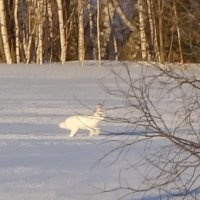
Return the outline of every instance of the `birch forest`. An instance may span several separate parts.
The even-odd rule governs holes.
[[[37,64],[56,62],[64,63],[71,60],[122,60],[137,61],[139,60],[161,62],[159,63],[172,62],[185,63],[200,62],[200,0],[0,0],[0,62],[5,63],[39,63]]]

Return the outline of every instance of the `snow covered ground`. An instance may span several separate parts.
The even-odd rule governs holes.
[[[77,113],[86,114],[90,114],[96,105],[104,102],[105,106],[117,106],[121,104],[123,100],[113,96],[109,96],[102,87],[102,83],[109,87],[113,87],[112,68],[120,70],[120,64],[112,63],[108,63],[101,67],[91,62],[86,63],[82,66],[73,61],[63,65],[57,64],[31,65],[0,65],[0,199],[5,200],[90,200],[97,199],[112,200],[117,199],[124,193],[120,192],[104,193],[103,189],[119,186],[119,175],[124,178],[121,182],[133,185],[140,183],[140,178],[133,170],[130,166],[132,162],[136,163],[140,160],[141,150],[141,146],[137,146],[133,149],[128,149],[124,158],[116,159],[119,152],[115,152],[102,160],[100,159],[119,144],[123,137],[113,137],[109,133],[113,131],[117,131],[123,129],[118,125],[114,125],[104,122],[101,125],[102,132],[99,137],[90,138],[85,131],[78,134],[76,138],[68,138],[69,132],[59,128],[57,125],[67,117]],[[157,200],[159,197],[153,195],[143,199],[147,200]],[[134,70],[136,77],[139,66],[135,66]],[[135,200],[140,198],[134,196]]]
[[[117,199],[117,194],[100,194],[106,185],[115,185],[118,181],[119,168],[125,164],[122,162],[108,167],[113,160],[105,159],[101,164],[98,160],[115,145],[105,143],[107,135],[96,138],[89,138],[86,132],[82,132],[74,139],[69,139],[67,131],[58,128],[58,123],[62,121],[70,115],[78,113],[91,113],[94,108],[98,103],[102,103],[108,96],[104,90],[100,87],[102,81],[109,83],[109,69],[105,67],[99,68],[92,63],[82,66],[72,62],[62,66],[58,64],[34,65],[0,65],[0,199],[7,200],[20,200],[24,199],[35,200],[67,200],[102,199],[102,195],[104,199]],[[119,104],[121,101],[114,97],[107,100],[107,104]],[[110,128],[103,124],[103,126],[106,131]]]

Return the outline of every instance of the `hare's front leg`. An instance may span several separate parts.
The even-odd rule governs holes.
[[[95,128],[94,131],[94,135],[98,136],[100,133],[100,132],[99,128]]]
[[[93,136],[95,134],[95,130],[91,128],[89,129],[90,133],[89,136]]]
[[[74,137],[78,131],[80,129],[77,128],[75,129],[71,129],[71,133],[70,133],[69,137]]]
[[[90,136],[98,136],[100,132],[99,128],[93,128],[95,129],[90,129]]]

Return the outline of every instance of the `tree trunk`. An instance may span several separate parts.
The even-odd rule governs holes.
[[[163,18],[162,14],[163,16],[163,9],[162,2],[163,4],[162,0],[158,0],[158,21],[159,37],[160,53],[160,62],[163,63],[164,63],[165,59],[164,52],[165,54],[164,48],[163,33],[163,21],[162,16]]]
[[[78,31],[79,29],[78,34],[78,58],[80,62],[84,61],[85,55],[84,39],[84,23],[83,19],[84,19],[83,11],[83,7],[82,0],[78,0]]]
[[[9,39],[7,30],[7,26],[5,13],[4,0],[0,0],[0,14],[1,32],[2,38],[4,49],[4,50],[6,61],[9,65],[10,64],[12,63],[12,59],[10,50]]]
[[[114,58],[117,62],[119,58],[118,57],[118,52],[119,54],[118,50],[117,41],[115,36],[113,37],[114,49],[114,56],[115,54]]]
[[[178,18],[176,4],[176,0],[173,0],[173,6],[175,21],[175,26],[178,38],[177,37],[178,41],[178,45],[180,58],[180,63],[183,64],[184,62],[183,57],[183,53],[181,43],[181,36],[180,29],[178,25]]]
[[[100,35],[100,4],[99,0],[97,0],[97,44],[98,54],[98,58],[99,66],[101,63],[101,50]]]
[[[61,54],[60,59],[62,64],[64,64],[66,57],[66,44],[65,31],[64,24],[63,13],[63,9],[62,0],[57,0],[58,10],[59,24],[60,36],[60,40]]]
[[[44,14],[44,4],[43,0],[38,0],[38,13],[37,11],[38,20],[37,18],[38,24],[38,41],[36,53],[36,63],[41,64],[43,63],[43,30]]]
[[[141,52],[142,60],[146,60],[147,56],[147,48],[146,50],[147,44],[146,36],[145,32],[144,17],[143,13],[144,13],[143,5],[141,0],[138,0],[139,18],[139,22],[140,38]]]
[[[114,49],[110,50],[109,46],[112,46],[109,44],[113,42],[112,40],[111,42],[112,25],[112,21],[114,14],[115,9],[113,9],[113,7],[111,3],[107,0],[103,0],[101,1],[100,12],[100,22],[101,31],[100,29],[101,50],[101,57],[105,59],[109,58],[109,60],[111,56],[109,55],[115,54],[114,53]],[[112,51],[112,54],[111,54],[111,51]],[[108,55],[107,55],[108,53],[110,54]],[[109,51],[108,50],[109,48]]]
[[[32,43],[33,39],[33,35],[38,35],[36,34],[37,22],[37,15],[38,17],[37,10],[37,2],[36,2],[33,0],[28,0],[27,2],[28,6],[27,10],[28,14],[27,14],[26,18],[28,18],[26,26],[26,29],[21,31],[22,33],[22,44],[24,52],[25,61],[27,64],[30,63],[31,59],[31,55],[35,55],[31,50]],[[36,43],[35,46],[37,46]],[[24,15],[23,17],[25,17]]]
[[[89,33],[90,37],[90,41],[92,48],[92,57],[95,61],[96,59],[96,48],[94,40],[95,36],[94,38],[94,32],[93,34],[94,28],[94,23],[92,17],[93,17],[92,8],[92,0],[89,0],[88,4],[89,20],[89,30],[90,28]]]
[[[158,47],[157,32],[157,31],[155,23],[155,18],[153,12],[154,14],[153,6],[153,2],[151,0],[147,0],[148,16],[150,28],[151,42],[150,46],[151,52],[152,55],[155,56],[156,61],[160,62],[160,56]]]
[[[135,22],[131,22],[127,17],[121,7],[118,0],[111,0],[111,1],[113,5],[116,10],[116,12],[120,17],[123,22],[131,31],[135,31],[135,27],[133,23]]]
[[[18,18],[18,14],[19,0],[15,0],[14,14],[15,26],[15,35],[16,45],[15,43],[16,47],[16,62],[19,63],[20,63],[20,49],[19,34],[19,25]]]
[[[50,45],[50,64],[52,61],[53,47],[52,43],[54,42],[52,42],[53,38],[53,18],[52,7],[51,2],[52,1],[48,0],[47,10],[49,22],[49,35],[50,39],[49,37]]]

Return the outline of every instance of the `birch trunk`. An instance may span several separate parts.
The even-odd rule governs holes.
[[[52,50],[53,52],[53,47],[52,43],[53,37],[53,18],[52,7],[51,2],[52,1],[48,0],[47,10],[49,22],[49,35],[50,39],[49,37],[50,45],[50,49],[51,47],[50,52],[50,64],[52,61],[52,55],[53,57],[52,53],[53,54]]]
[[[178,25],[178,18],[176,4],[176,0],[173,0],[173,6],[175,21],[175,26],[178,38],[178,44],[180,59],[180,63],[183,64],[184,62],[183,58],[183,54],[181,42],[181,34],[180,29]]]
[[[37,27],[36,20],[33,25],[33,27],[30,33],[29,32],[28,40],[26,46],[26,62],[27,64],[30,63],[31,59],[31,52],[32,54],[31,49],[33,38],[34,33],[35,35],[36,29],[36,25]]]
[[[114,45],[114,51],[115,59],[117,62],[119,58],[118,57],[118,52],[119,54],[118,50],[117,41],[115,35],[113,40],[115,41],[113,41]]]
[[[95,61],[96,59],[96,48],[94,42],[94,32],[93,34],[94,28],[94,23],[92,17],[93,17],[92,8],[92,0],[89,0],[88,5],[89,21],[90,33],[89,31],[90,38],[91,42],[90,40],[92,47],[92,56]]]
[[[83,17],[84,19],[83,11],[83,7],[82,0],[78,0],[78,30],[79,28],[78,33],[78,58],[80,62],[84,61],[85,55],[84,39],[84,24]]]
[[[131,22],[127,17],[121,7],[119,3],[119,0],[111,0],[112,3],[116,11],[116,12],[120,17],[123,22],[131,31],[135,31],[135,26],[133,26],[137,24],[132,24],[135,22]]]
[[[147,3],[148,15],[150,27],[151,39],[152,51],[154,52],[152,52],[155,57],[156,57],[156,61],[160,62],[160,57],[158,45],[157,34],[157,29],[155,24],[155,20],[153,6],[153,2],[151,0],[147,0]]]
[[[33,35],[38,35],[34,32],[36,32],[37,22],[37,15],[38,17],[37,10],[37,2],[36,2],[33,0],[28,0],[27,2],[28,6],[27,10],[28,14],[28,29],[24,31],[23,32],[23,45],[25,56],[26,62],[27,64],[30,63],[31,58],[31,54],[33,54],[33,52],[31,52],[31,48],[33,39]]]
[[[15,36],[16,44],[15,42],[16,48],[16,62],[19,63],[20,63],[20,49],[19,34],[19,25],[18,18],[18,14],[19,0],[15,0],[14,12],[15,28]]]
[[[8,33],[6,19],[5,13],[4,0],[0,0],[0,20],[1,26],[0,26],[2,38],[4,50],[6,61],[9,65],[10,64],[12,63],[12,59],[10,49],[9,41],[8,37]]]
[[[152,11],[151,0],[147,0],[147,3],[148,17],[150,28],[150,30],[151,42],[154,47],[153,40],[154,42],[154,27],[153,22]]]
[[[37,54],[36,57],[37,55],[36,63],[41,64],[43,63],[43,36],[42,38],[43,34],[43,25],[41,21],[38,26],[38,42],[36,54]]]
[[[112,56],[112,60],[113,59],[114,49],[108,48],[112,45],[109,44],[112,42],[114,43],[114,41],[111,41],[112,26],[112,22],[114,14],[115,9],[113,9],[113,7],[111,3],[107,0],[102,0],[104,1],[101,1],[100,13],[101,25],[100,24],[101,28],[100,38],[101,42],[101,57],[106,59],[109,58],[110,60],[111,56]],[[108,54],[109,52],[109,55],[106,55]],[[108,49],[108,53],[107,51]],[[110,57],[110,53],[111,55]]]
[[[21,30],[22,34],[22,44],[25,56],[24,54],[24,56],[27,64],[30,62],[28,61],[26,60],[30,60],[30,52],[28,50],[29,41],[31,26],[31,13],[32,15],[31,11],[36,8],[32,8],[33,6],[32,1],[30,0],[27,2],[28,6],[27,10],[28,14],[28,30],[24,30],[24,29]],[[24,14],[23,17],[25,17]]]
[[[65,63],[66,55],[66,44],[65,31],[64,24],[63,13],[63,9],[62,0],[57,0],[58,12],[59,23],[60,39],[61,54],[60,59],[61,63],[63,64]]]
[[[142,58],[144,61],[147,57],[147,51],[146,46],[147,48],[147,43],[145,31],[144,21],[144,17],[143,13],[144,13],[143,5],[141,0],[138,0],[139,17],[139,25],[140,37],[141,53]]]
[[[98,57],[99,67],[101,63],[101,50],[100,35],[100,4],[99,0],[97,0],[97,45],[98,53]]]
[[[37,37],[38,41],[37,40],[38,45],[37,43],[36,56],[36,63],[41,64],[43,63],[43,29],[44,13],[44,4],[43,0],[40,0],[36,3],[38,3],[38,7],[37,5],[38,10],[37,14],[38,18],[37,20],[38,24],[38,30],[37,35],[38,33]]]
[[[4,50],[3,45],[2,37],[0,34],[0,61],[1,63],[6,61]]]
[[[159,37],[160,53],[160,62],[163,63],[164,63],[165,59],[164,52],[165,54],[164,48],[163,33],[163,21],[162,17],[163,13],[163,7],[162,2],[163,4],[162,0],[159,0],[157,1],[158,5],[158,23],[159,33]]]

